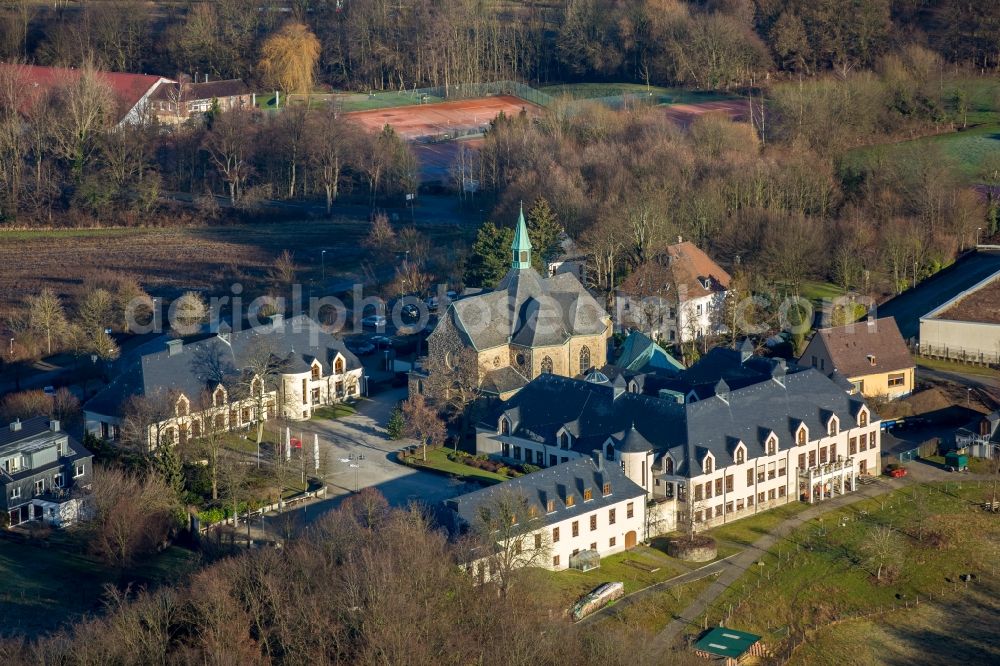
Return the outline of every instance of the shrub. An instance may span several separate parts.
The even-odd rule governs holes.
[[[528,474],[539,471],[541,467],[535,465],[529,464],[525,464],[521,466],[521,469],[524,474]]]
[[[226,518],[226,513],[222,508],[215,507],[201,510],[197,513],[201,526],[204,527],[220,522]]]
[[[392,410],[387,426],[387,434],[391,440],[397,440],[403,437],[405,429],[405,421],[401,409],[397,406]]]

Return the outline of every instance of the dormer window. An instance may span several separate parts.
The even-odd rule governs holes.
[[[776,454],[777,450],[777,440],[773,435],[767,439],[766,443],[766,447],[767,455],[771,456]]]
[[[876,359],[875,355],[871,355],[866,356],[868,361],[871,366],[876,366]]]
[[[338,357],[335,362],[335,374],[343,374],[345,370],[344,358]]]
[[[562,449],[569,449],[570,445],[570,435],[565,431],[559,434],[559,447]]]
[[[735,454],[735,460],[736,464],[743,464],[745,461],[745,450],[741,443],[737,448]]]
[[[796,441],[798,446],[804,446],[807,442],[808,435],[806,427],[802,424],[798,429],[796,433]]]
[[[556,508],[556,501],[551,499],[547,501],[546,508],[546,513],[551,513],[555,512]]]
[[[709,474],[713,472],[713,459],[710,457],[706,457],[703,464],[703,471],[705,474]]]
[[[501,435],[510,435],[511,428],[510,423],[508,419],[504,417],[500,418],[499,431]]]
[[[189,415],[189,409],[190,407],[188,399],[184,396],[180,396],[176,404],[176,411],[178,416],[185,416]]]
[[[663,463],[663,469],[664,473],[670,475],[674,474],[674,461],[669,455],[664,458]]]
[[[221,386],[216,389],[213,395],[213,406],[219,406],[225,402],[225,396],[224,391]]]
[[[319,380],[321,377],[321,367],[318,362],[314,362],[311,368],[311,380]]]
[[[860,427],[864,427],[868,425],[868,413],[866,409],[862,409],[859,414],[858,419],[858,423]]]
[[[566,507],[569,508],[574,506],[575,504],[575,498],[572,494],[568,494],[566,498]]]
[[[609,483],[604,483],[603,486],[603,496],[608,497],[611,493],[611,484]]]
[[[589,488],[585,488],[583,493],[583,497],[584,503],[593,499],[592,494],[592,490]]]
[[[828,436],[834,436],[838,434],[838,423],[836,417],[832,417],[828,423]]]
[[[614,447],[610,441],[606,446],[605,454],[606,460],[613,461],[615,456]]]

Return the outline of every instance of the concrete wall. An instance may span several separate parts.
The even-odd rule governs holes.
[[[1000,324],[990,324],[930,318],[920,318],[920,351],[923,355],[962,360],[991,363],[1000,363]]]

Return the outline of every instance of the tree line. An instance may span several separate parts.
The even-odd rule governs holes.
[[[149,3],[139,0],[39,3],[29,0],[12,0],[0,8],[0,60],[24,59],[40,64],[79,66],[91,56],[109,70],[265,81],[269,76],[259,57],[263,44],[290,20],[306,25],[317,37],[321,61],[318,73],[322,84],[357,90],[388,90],[515,78],[537,82],[595,79],[640,81],[711,88],[745,85],[768,74],[809,75],[833,70],[845,73],[872,66],[885,54],[912,44],[932,49],[949,62],[993,70],[1000,64],[1000,8],[995,3],[952,0],[928,3],[917,0],[855,0],[846,11],[842,0],[563,0],[546,4],[528,0],[493,3],[474,0],[390,2],[386,0],[221,0],[185,3]]]

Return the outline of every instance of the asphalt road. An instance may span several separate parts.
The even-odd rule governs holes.
[[[954,296],[1000,270],[1000,251],[977,251],[961,258],[954,264],[922,282],[912,289],[908,290],[877,307],[878,317],[894,316],[903,338],[909,339],[919,335],[919,319]]]
[[[373,487],[383,494],[392,506],[403,507],[415,502],[431,505],[480,487],[455,482],[444,476],[414,469],[395,462],[393,452],[414,443],[410,440],[389,441],[385,429],[392,407],[406,397],[406,388],[383,392],[360,403],[357,414],[334,420],[314,420],[295,425],[292,436],[303,435],[304,446],[311,448],[314,434],[319,435],[321,460],[325,463],[324,479],[327,485],[327,499],[309,504],[305,510],[297,509],[303,524],[311,523],[359,489]],[[364,459],[358,462],[358,455],[363,455]]]

